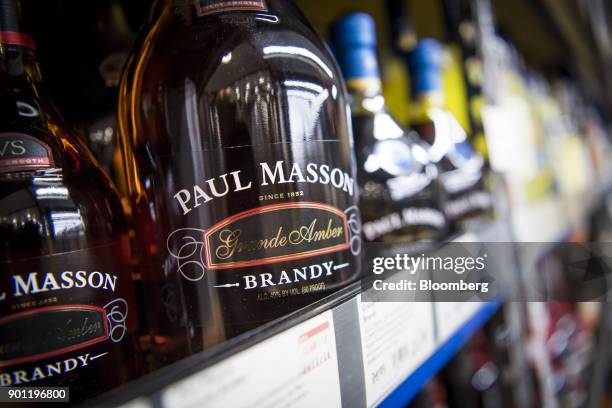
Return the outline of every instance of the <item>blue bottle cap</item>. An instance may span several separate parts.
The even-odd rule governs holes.
[[[367,78],[380,78],[380,73],[376,53],[377,40],[376,37],[376,29],[374,19],[368,14],[361,12],[355,12],[347,15],[335,21],[331,27],[330,31],[331,43],[334,54],[346,79]]]
[[[407,57],[412,90],[415,95],[422,93],[433,92],[442,90],[442,77],[441,73],[442,57],[442,47],[437,40],[431,38],[427,38],[418,42],[415,48],[409,52]]]

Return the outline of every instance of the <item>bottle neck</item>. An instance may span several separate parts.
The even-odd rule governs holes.
[[[21,30],[22,25],[19,10],[19,3],[15,0],[0,0],[0,99],[6,108],[0,115],[0,121],[4,124],[17,123],[21,126],[32,126],[44,129],[49,126],[48,116],[42,113],[48,111],[48,106],[41,95],[40,86],[41,76],[39,67],[35,55],[35,41]]]
[[[354,113],[378,112],[384,105],[384,101],[382,98],[382,83],[380,77],[380,70],[376,53],[376,48],[372,44],[343,46],[343,44],[334,44],[335,55],[346,80],[347,88],[352,98],[351,107]],[[376,101],[372,107],[370,101]],[[379,107],[381,100],[383,105]]]
[[[7,81],[13,81],[24,80],[33,85],[38,84],[41,80],[40,69],[36,59],[34,49],[28,46],[20,45],[3,41],[3,37],[0,37],[0,75]]]
[[[10,81],[17,80],[21,78],[28,80],[29,83],[34,84],[40,81],[40,71],[35,56],[35,42],[32,37],[22,32],[22,24],[19,3],[15,0],[0,0],[0,74],[3,78],[3,82],[6,80]]]
[[[351,108],[353,113],[362,114],[373,114],[385,111],[385,102],[382,93],[382,83],[379,77],[369,77],[367,78],[349,78],[346,80],[347,88],[352,99],[351,102]]]
[[[412,105],[412,110],[411,115],[412,121],[418,121],[427,120],[429,117],[429,112],[433,109],[444,109],[445,105],[444,96],[442,90],[431,90],[422,92],[416,93]]]

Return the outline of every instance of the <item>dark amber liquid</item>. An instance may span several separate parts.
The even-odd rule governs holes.
[[[80,345],[72,350],[50,356],[28,359],[24,362],[0,366],[0,375],[8,375],[13,386],[64,386],[70,388],[70,401],[77,402],[103,392],[136,376],[139,368],[136,335],[137,324],[126,222],[118,195],[89,152],[71,135],[53,107],[41,94],[37,84],[37,69],[31,50],[5,44],[0,67],[0,134],[24,134],[51,148],[52,166],[16,171],[4,166],[0,172],[0,291],[8,297],[0,303],[0,318],[4,324],[17,313],[32,313],[73,305],[82,305],[100,307],[117,298],[123,299],[129,312],[125,321],[126,330],[120,343],[112,343],[109,339],[90,346]],[[76,271],[82,268],[111,273],[119,278],[115,290],[111,295],[89,287],[32,292],[28,295],[14,296],[14,275],[27,276],[35,271],[39,277],[51,272],[56,278],[64,271]],[[65,327],[76,328],[81,331],[68,333],[61,327],[34,327],[20,334],[23,342],[43,348],[48,335],[59,344],[69,344],[72,337],[89,335],[85,328],[90,320],[77,323],[64,320]],[[46,365],[75,358],[85,353],[101,356],[87,365],[61,374],[33,380],[33,370],[39,366],[46,375]],[[15,383],[14,371],[25,370],[29,383]],[[2,354],[2,360],[10,359],[9,354]],[[41,289],[43,280],[36,285]]]
[[[301,182],[297,178],[287,183],[261,185],[261,163],[297,163],[301,166],[314,163],[340,169],[354,178],[349,121],[343,84],[329,52],[290,1],[266,1],[268,11],[226,11],[197,17],[193,6],[159,2],[142,32],[127,67],[120,89],[119,122],[124,144],[142,274],[151,303],[147,307],[151,318],[152,340],[161,364],[201,350],[301,308],[337,289],[356,277],[359,265],[358,257],[347,249],[246,267],[216,269],[206,268],[204,235],[213,225],[242,212],[275,204],[314,202],[329,205],[343,212],[356,205],[357,189],[351,194],[328,184]],[[219,176],[238,170],[245,185],[252,181],[250,189],[230,193],[195,206],[193,185],[199,185],[211,195],[207,180],[214,179],[218,190],[223,191]],[[289,284],[281,279],[283,270],[293,277],[294,269],[324,262],[347,266],[322,279]],[[254,216],[243,233],[271,238],[270,225]],[[277,222],[285,222],[283,233],[305,221],[298,212],[285,211]],[[191,194],[189,213],[185,213],[174,196],[183,189]],[[257,262],[274,251],[260,250],[257,255],[248,251],[240,254]],[[257,289],[245,290],[246,275],[256,275],[260,285]],[[269,273],[275,285],[264,287],[258,279]],[[178,247],[190,255],[180,259],[172,255]],[[323,282],[322,286],[305,291],[309,284]],[[177,231],[185,231],[187,236],[177,236]]]

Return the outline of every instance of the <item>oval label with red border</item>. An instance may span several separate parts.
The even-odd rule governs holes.
[[[345,212],[326,204],[310,202],[290,202],[264,206],[242,212],[218,222],[204,233],[205,261],[207,269],[225,269],[254,266],[289,261],[349,249],[349,236],[347,218]]]
[[[0,173],[7,172],[25,171],[50,168],[54,166],[51,150],[47,145],[35,137],[20,133],[8,132],[6,133],[0,133]]]
[[[265,0],[195,0],[194,3],[198,16],[202,16],[215,13],[234,11],[257,11],[264,12],[268,10]]]
[[[0,319],[0,367],[47,358],[89,346],[107,340],[109,336],[109,330],[106,310],[99,307],[87,305],[65,305],[44,307],[16,313]]]

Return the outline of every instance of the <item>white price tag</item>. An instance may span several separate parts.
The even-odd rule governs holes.
[[[332,314],[328,311],[229,358],[220,363],[175,384],[163,392],[162,399],[163,407],[200,407],[204,406],[208,408],[249,407],[275,408],[280,407],[341,407],[340,389],[335,339]]]
[[[362,302],[360,295],[358,303],[358,308],[364,363],[364,370],[367,406],[372,406],[376,404],[399,384],[403,381],[433,353],[435,344],[434,335],[432,304],[425,302]]]
[[[438,339],[438,344],[442,343],[448,339],[453,334],[464,324],[475,315],[478,310],[485,304],[481,302],[435,302],[436,318],[436,324]]]

